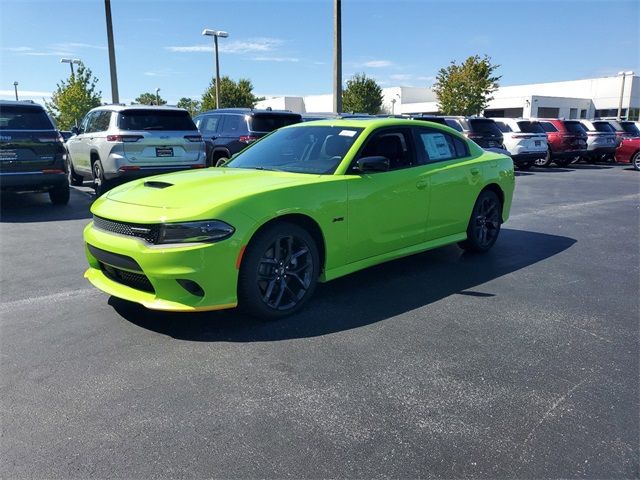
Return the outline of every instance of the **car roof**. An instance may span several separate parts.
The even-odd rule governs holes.
[[[273,110],[261,109],[239,108],[224,108],[220,109],[213,109],[206,111],[200,113],[199,115],[205,114],[224,113],[241,114],[248,115],[257,114],[264,115],[262,114],[270,115],[268,114],[281,115],[285,114],[288,115],[300,116],[300,114],[293,112],[289,110]]]
[[[29,100],[27,101],[2,100],[1,100],[0,101],[0,106],[18,106],[31,107],[41,109],[43,109],[43,106],[34,102]]]
[[[375,128],[391,126],[417,126],[416,120],[407,118],[383,118],[379,117],[361,118],[356,117],[354,118],[330,119],[317,120],[295,124],[283,128],[303,128],[311,126],[331,126],[351,128]],[[447,128],[450,131],[458,132],[444,125],[432,121],[433,124],[443,128]]]
[[[137,104],[133,105],[113,104],[106,104],[92,109],[92,111],[106,110],[111,111],[139,110],[148,110],[171,111],[186,111],[185,109],[174,106],[168,106],[164,105],[160,106],[154,105],[147,105]]]

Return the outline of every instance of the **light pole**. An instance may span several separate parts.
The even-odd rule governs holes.
[[[105,11],[108,47],[108,52],[110,69],[110,73],[112,96],[112,104],[119,104],[119,97],[117,80],[117,76],[115,52],[113,30],[110,0],[105,0]]]
[[[341,25],[341,0],[334,0],[334,20],[333,57],[333,109],[335,113],[340,113],[342,110],[342,58]]]
[[[218,37],[225,38],[229,36],[228,32],[224,31],[218,31],[210,29],[205,29],[201,32],[203,36],[212,36],[214,39],[215,63],[216,79],[216,86],[215,90],[216,96],[216,109],[220,109],[220,102],[219,98],[220,88],[219,60],[218,51]]]
[[[18,101],[18,92],[17,87],[19,83],[16,81],[15,80],[13,84],[14,86],[15,96],[15,100]]]
[[[619,103],[617,115],[617,120],[621,120],[621,116],[623,100],[625,81],[627,75],[632,75],[635,73],[632,71],[622,71],[617,73],[620,76],[622,76],[622,80],[621,87]],[[627,115],[628,117],[628,113],[627,111]]]
[[[71,76],[74,76],[74,70],[73,66],[74,64],[78,65],[82,63],[80,59],[62,58],[61,57],[60,62],[61,63],[68,63],[70,66],[71,72]]]
[[[160,99],[159,94],[160,88],[156,88],[155,90],[156,96],[156,103],[159,107],[160,103]]]

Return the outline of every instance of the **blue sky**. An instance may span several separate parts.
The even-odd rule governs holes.
[[[461,60],[472,54],[489,54],[498,65],[503,85],[575,79],[612,75],[621,70],[640,71],[640,0],[471,1],[451,0],[343,0],[343,71],[345,80],[355,72],[365,72],[384,86],[430,86],[438,69],[452,60]],[[271,96],[281,94],[298,95],[330,93],[332,88],[332,0],[263,1],[112,0],[112,7],[119,85],[121,101],[131,101],[139,94],[160,87],[163,98],[174,104],[180,96],[200,97],[213,75],[213,58],[210,38],[201,36],[202,28],[227,30],[231,37],[220,40],[221,74],[252,80],[256,94]],[[97,77],[105,101],[111,100],[103,0],[67,1],[0,0],[0,98],[13,98],[13,82],[17,80],[23,97],[39,100],[54,90],[57,82],[69,75],[69,66],[58,62],[64,55],[82,59]]]

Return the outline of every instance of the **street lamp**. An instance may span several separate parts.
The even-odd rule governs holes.
[[[621,120],[622,107],[624,90],[626,76],[629,75],[631,76],[635,73],[632,71],[621,71],[617,74],[622,77],[620,96],[618,109],[617,116],[617,120]],[[629,113],[630,112],[627,112],[627,118]]]
[[[159,107],[160,103],[160,99],[159,94],[160,88],[156,88],[155,90],[156,94],[156,103]]]
[[[13,84],[14,86],[15,96],[15,100],[18,101],[18,94],[17,87],[19,83],[16,81],[15,80]]]
[[[80,59],[62,58],[61,57],[60,62],[61,63],[69,63],[71,71],[71,76],[74,76],[74,71],[73,66],[74,64],[78,65],[82,64]]]
[[[216,109],[220,108],[219,94],[220,90],[219,60],[218,53],[218,37],[225,38],[229,36],[228,32],[222,31],[218,31],[210,29],[205,29],[201,32],[203,36],[212,36],[214,39],[215,63],[216,77],[216,87],[215,91],[216,95]]]

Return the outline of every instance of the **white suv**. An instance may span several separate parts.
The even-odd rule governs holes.
[[[184,109],[172,107],[137,105],[132,106],[116,105],[106,105],[94,109],[87,113],[80,128],[74,128],[75,135],[66,142],[68,154],[68,172],[72,184],[80,186],[85,178],[92,178],[97,193],[101,194],[109,188],[108,184],[116,179],[130,179],[184,169],[204,167],[206,158],[204,142],[188,112]]]
[[[505,147],[509,152],[515,165],[522,170],[526,170],[530,168],[537,159],[544,158],[548,149],[548,142],[546,134],[541,125],[534,120],[505,118],[493,118],[503,135],[503,142]]]

